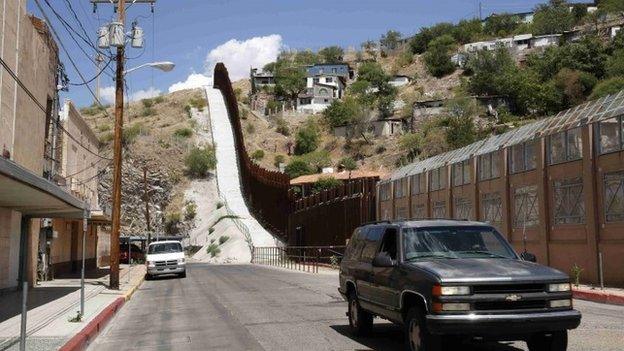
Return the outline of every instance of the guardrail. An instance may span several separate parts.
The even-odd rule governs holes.
[[[343,257],[346,246],[290,246],[286,247],[255,247],[253,250],[253,256],[252,263],[266,265],[274,266],[313,273],[319,273],[319,267],[324,267],[337,269]]]

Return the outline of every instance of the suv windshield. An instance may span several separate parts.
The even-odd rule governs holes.
[[[180,243],[156,243],[158,244],[153,244],[149,246],[148,253],[151,254],[169,253],[182,252],[182,247]]]
[[[497,231],[489,227],[462,227],[403,228],[403,238],[404,256],[406,260],[416,260],[420,258],[503,258],[513,259],[517,258],[513,251]]]

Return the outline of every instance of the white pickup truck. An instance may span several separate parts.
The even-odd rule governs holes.
[[[150,244],[147,251],[146,262],[147,269],[146,280],[148,280],[157,275],[176,274],[182,278],[186,278],[186,265],[184,251],[180,242],[176,241],[158,241]]]

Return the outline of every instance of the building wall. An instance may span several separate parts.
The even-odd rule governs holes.
[[[18,212],[4,208],[0,208],[0,291],[17,286],[19,267],[20,235],[20,220],[21,216]]]
[[[76,220],[54,219],[53,222],[54,237],[51,241],[50,250],[50,260],[54,276],[56,276],[71,272],[76,272],[80,270],[82,257],[82,249],[83,227],[82,220]],[[96,268],[97,254],[98,251],[97,246],[98,239],[97,232],[97,226],[88,225],[87,229],[85,245],[85,251],[86,269]]]

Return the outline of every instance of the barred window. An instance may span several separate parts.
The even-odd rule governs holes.
[[[446,205],[444,201],[439,201],[441,202],[434,202],[432,208],[432,217],[435,218],[446,218]]]
[[[424,219],[427,217],[426,212],[426,208],[424,204],[419,204],[413,203],[412,206],[412,218],[415,219]]]
[[[390,200],[391,194],[391,183],[384,183],[380,185],[380,200],[382,201],[386,201]]]
[[[555,164],[580,159],[582,156],[582,142],[581,127],[568,130],[551,135],[548,139],[549,151],[549,158],[550,164]]]
[[[624,130],[623,119],[621,116],[605,120],[599,123],[599,149],[601,154],[622,150],[624,149]]]
[[[514,193],[514,228],[532,227],[535,226],[539,223],[539,214],[538,203],[537,186],[524,186],[526,187],[517,188]]]
[[[395,197],[396,198],[401,198],[406,197],[408,193],[407,189],[408,183],[408,178],[404,177],[394,181]]]
[[[441,167],[430,171],[430,190],[433,191],[443,189],[446,187],[446,183],[445,179],[446,175],[445,168]]]
[[[454,210],[455,219],[464,219],[468,220],[472,219],[472,203],[469,199],[463,198],[456,198],[455,201],[455,212]]]
[[[471,180],[470,173],[470,160],[467,160],[453,164],[452,168],[453,178],[453,186],[459,186],[467,184],[470,184]]]
[[[536,141],[531,141],[516,145],[512,146],[509,161],[510,159],[510,167],[511,173],[517,173],[536,169],[537,160],[536,159]]]
[[[576,178],[567,180],[555,181],[553,183],[554,207],[554,224],[580,224],[585,222],[585,205],[583,195],[583,183],[581,178]]]
[[[426,175],[422,174],[411,175],[410,180],[411,194],[414,195],[421,194],[425,192],[426,192],[425,176]]]
[[[604,205],[606,218],[606,222],[620,222],[624,221],[624,172],[617,172],[605,174],[604,179],[605,203]]]
[[[484,155],[480,155],[478,159],[479,173],[479,180],[485,180],[492,179],[500,177],[500,167],[499,152],[495,151]]]
[[[481,220],[487,223],[494,224],[498,223],[502,223],[503,219],[502,212],[502,200],[499,192],[493,193],[487,193],[482,195],[482,199],[481,204],[482,208],[481,215]]]

